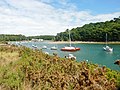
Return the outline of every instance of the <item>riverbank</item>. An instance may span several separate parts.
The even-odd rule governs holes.
[[[71,43],[75,44],[74,43],[89,44],[107,44],[104,42],[99,42],[87,41],[71,41]],[[68,43],[70,42],[67,41],[50,41],[49,43],[61,44]],[[108,44],[120,44],[120,42],[108,42]]]

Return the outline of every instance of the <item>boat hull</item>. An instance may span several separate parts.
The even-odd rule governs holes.
[[[57,50],[57,47],[53,46],[55,47],[51,47],[51,50]]]
[[[104,49],[104,50],[108,52],[112,52],[113,50],[113,48],[111,48],[108,46],[102,48]]]
[[[70,49],[62,48],[61,51],[72,51],[70,52],[78,51],[81,49],[79,48]]]
[[[43,46],[42,49],[47,49],[47,46]]]
[[[76,58],[73,54],[69,54],[66,58],[73,60],[76,60]]]
[[[51,50],[57,50],[57,48],[51,48]]]

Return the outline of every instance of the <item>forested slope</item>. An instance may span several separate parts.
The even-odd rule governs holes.
[[[104,22],[99,22],[95,23],[85,24],[84,26],[71,29],[71,37],[72,41],[105,41],[105,35],[107,32],[108,36],[108,41],[120,41],[120,16],[119,18],[115,18],[112,20]],[[55,38],[56,41],[66,41],[68,40],[68,36],[69,32],[68,34],[68,29],[64,32],[58,33]]]

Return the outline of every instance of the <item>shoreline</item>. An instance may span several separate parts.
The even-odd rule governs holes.
[[[106,44],[106,42],[99,42],[87,41],[71,41],[71,43],[76,44],[74,43],[79,44]],[[65,44],[70,42],[67,41],[50,41],[50,43],[57,44]],[[120,42],[107,42],[107,44],[120,44]]]
[[[71,41],[72,44],[106,44],[106,42],[101,42],[87,41]],[[51,44],[68,44],[70,42],[68,41],[53,41],[49,40],[51,41],[48,40],[47,42]],[[107,44],[116,44],[120,45],[120,41],[112,41],[114,42],[110,41],[112,42],[107,42]],[[5,45],[6,45],[8,44],[0,43],[0,46]],[[26,42],[24,41],[19,41],[22,42]],[[44,41],[43,40],[43,42],[44,42]],[[46,42],[47,41],[45,41],[45,42]]]

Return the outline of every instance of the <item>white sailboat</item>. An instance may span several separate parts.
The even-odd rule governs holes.
[[[63,48],[61,48],[61,51],[77,51],[81,49],[76,47],[71,46],[71,40],[70,33],[70,29],[69,32],[69,40],[70,46],[66,46]]]
[[[51,50],[57,50],[57,48],[58,47],[55,46],[51,47]]]
[[[44,45],[42,48],[43,49],[47,49],[47,46]]]
[[[113,48],[109,47],[107,44],[107,32],[106,34],[106,46],[102,48],[104,49],[104,50],[108,52],[112,52],[113,50]]]
[[[33,44],[32,47],[34,48],[38,48],[36,47],[38,46]]]
[[[76,60],[76,57],[72,54],[70,54],[65,58],[72,59]]]

